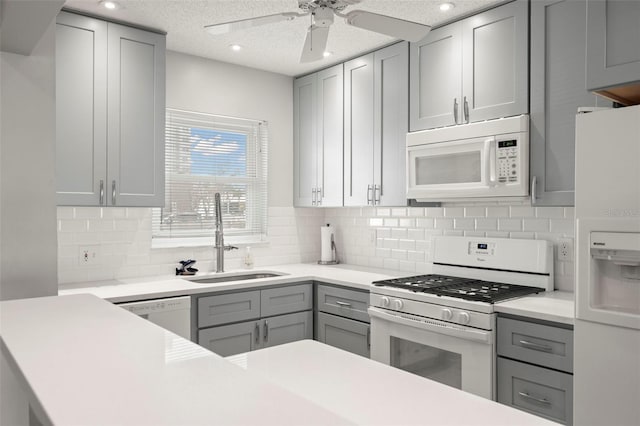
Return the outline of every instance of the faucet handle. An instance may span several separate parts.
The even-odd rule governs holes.
[[[230,245],[226,245],[225,247],[224,245],[224,250],[226,251],[230,251],[235,249],[236,251],[238,248],[238,247]]]

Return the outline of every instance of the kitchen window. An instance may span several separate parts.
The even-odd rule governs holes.
[[[232,244],[266,242],[267,226],[267,159],[268,129],[266,121],[260,121],[172,109],[166,110],[165,178],[165,207],[153,210],[152,221],[153,247],[200,246],[213,244],[215,221],[214,194],[219,192],[221,196],[225,241]]]

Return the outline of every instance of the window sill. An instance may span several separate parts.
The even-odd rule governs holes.
[[[213,247],[215,243],[214,237],[202,237],[180,238],[165,238],[160,237],[156,238],[152,238],[151,245],[151,249],[183,248],[206,247]],[[239,237],[230,236],[225,238],[225,245],[230,245],[239,247],[254,246],[268,246],[269,242],[266,236],[257,237],[255,236]]]

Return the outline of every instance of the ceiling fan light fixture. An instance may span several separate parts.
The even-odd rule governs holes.
[[[329,51],[324,51],[323,53],[323,57],[325,58],[330,57],[333,53]]]
[[[439,8],[441,12],[446,12],[453,9],[456,6],[452,3],[450,2],[446,2],[441,4],[440,4]]]
[[[242,48],[242,46],[238,44],[233,44],[228,47],[233,51],[237,52],[241,50]]]

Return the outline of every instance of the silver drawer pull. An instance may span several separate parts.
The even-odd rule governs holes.
[[[551,352],[553,348],[551,346],[538,344],[524,340],[520,340],[519,343],[523,346],[530,349],[547,352]]]
[[[550,401],[544,398],[537,398],[532,396],[525,392],[518,392],[518,394],[522,397],[536,402],[542,404],[547,405],[551,405]]]
[[[350,307],[353,306],[349,303],[338,301],[334,302],[339,306],[344,307]]]

